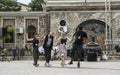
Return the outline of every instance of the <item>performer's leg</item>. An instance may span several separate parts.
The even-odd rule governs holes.
[[[82,45],[81,45],[79,46],[78,46],[77,50],[78,62],[77,67],[80,68],[80,63],[82,56]]]
[[[34,48],[33,51],[33,57],[34,61],[33,66],[34,64],[37,68],[38,64],[37,65],[38,58],[38,54],[37,56],[38,53],[37,48]]]
[[[73,64],[74,57],[76,48],[76,45],[74,44],[71,50],[71,54],[70,57],[71,55],[71,60],[68,64],[70,65]]]
[[[61,58],[62,61],[61,64],[63,68],[65,64],[65,59],[63,55]]]
[[[49,64],[51,57],[51,50],[49,49],[45,49],[45,57],[46,61],[45,66],[48,67],[49,65]]]

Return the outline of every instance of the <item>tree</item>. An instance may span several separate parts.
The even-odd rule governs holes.
[[[14,32],[15,30],[14,26],[10,25],[8,25],[7,28],[7,33],[5,37],[5,38],[8,42],[9,44],[10,42],[13,38]],[[12,40],[12,42],[13,42],[13,41]]]
[[[21,6],[17,5],[19,4],[14,0],[0,0],[0,11],[20,11],[21,10]]]
[[[9,44],[11,39],[12,41],[13,39],[13,38],[15,30],[14,26],[10,25],[8,25],[8,26],[3,28],[2,31],[2,37],[1,35],[0,40],[7,40]]]
[[[44,0],[32,0],[32,1],[29,5],[30,9],[31,7],[30,11],[43,11],[42,3],[43,5],[45,3]]]

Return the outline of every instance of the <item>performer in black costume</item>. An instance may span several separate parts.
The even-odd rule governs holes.
[[[36,67],[40,65],[38,64],[37,64],[39,56],[39,50],[38,52],[39,42],[39,36],[36,32],[34,35],[34,38],[29,39],[28,37],[28,33],[27,35],[26,39],[27,37],[27,41],[32,41],[33,45],[33,55],[34,63],[32,64]]]
[[[54,38],[53,35],[55,33],[51,32],[47,35],[46,36],[44,42],[43,47],[45,51],[45,58],[46,60],[45,67],[50,67],[52,65],[49,64],[51,57],[51,52],[53,45]]]
[[[77,67],[80,68],[80,61],[82,57],[83,59],[83,52],[84,52],[82,48],[83,42],[83,41],[87,39],[87,33],[83,31],[83,28],[81,27],[80,26],[73,36],[75,37],[75,39],[73,43],[73,46],[71,50],[71,62],[70,60],[69,65],[72,64],[73,64],[73,60],[75,53],[76,50],[77,52],[78,62]]]

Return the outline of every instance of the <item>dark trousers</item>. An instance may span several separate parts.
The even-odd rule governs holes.
[[[82,48],[82,45],[75,44],[74,43],[70,53],[70,57],[73,58],[74,58],[76,52],[77,58],[82,59],[84,55],[84,52]]]
[[[24,50],[25,49],[20,49],[20,56],[23,57],[25,53]]]
[[[49,62],[51,59],[51,49],[49,48],[44,48],[45,50],[45,58],[47,63],[49,63]]]
[[[39,56],[39,54],[38,47],[34,47],[33,50],[33,55],[34,63],[36,66]]]
[[[15,49],[12,50],[13,60],[15,60],[17,55],[17,50]]]

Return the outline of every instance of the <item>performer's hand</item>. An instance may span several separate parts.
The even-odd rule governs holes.
[[[84,38],[83,43],[84,44],[88,43],[87,42]]]

